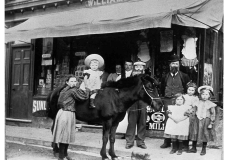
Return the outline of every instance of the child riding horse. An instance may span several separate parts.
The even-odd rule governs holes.
[[[107,82],[98,93],[95,99],[96,109],[88,109],[89,102],[88,100],[81,102],[76,102],[76,119],[83,121],[90,122],[95,121],[102,121],[103,127],[103,141],[102,148],[100,153],[103,160],[108,159],[106,152],[106,147],[109,136],[110,144],[109,154],[112,159],[117,159],[114,149],[115,137],[116,130],[118,125],[120,121],[122,121],[126,113],[126,110],[130,107],[137,101],[140,99],[149,105],[151,105],[155,111],[160,110],[163,104],[158,94],[156,86],[158,84],[156,80],[149,76],[142,74],[139,75],[120,80],[116,82]],[[48,109],[50,114],[49,117],[54,117],[52,111],[56,110],[57,104],[53,105],[52,101],[57,98],[57,92],[53,91],[48,97],[48,105],[49,103]]]

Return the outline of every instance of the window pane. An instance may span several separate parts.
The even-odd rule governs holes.
[[[28,85],[29,83],[29,64],[24,64],[23,69],[23,85]]]

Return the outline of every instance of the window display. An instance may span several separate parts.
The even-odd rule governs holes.
[[[37,89],[37,94],[44,95],[48,95],[46,94],[50,93],[52,84],[52,74],[51,69],[52,71],[52,66],[53,60],[52,62],[53,56],[53,38],[47,38],[43,39],[42,51],[41,68],[41,75],[39,79],[39,83]]]
[[[75,75],[78,79],[78,80],[81,84],[83,77],[83,71],[87,68],[84,64],[84,60],[87,55],[88,54],[84,51],[77,51],[75,52],[71,50],[71,46],[65,42],[63,38],[59,38],[53,42],[53,38],[47,38],[42,40],[43,47],[41,57],[41,66],[39,69],[40,74],[39,74],[37,82],[37,95],[43,95],[45,96],[49,94],[52,90],[56,88],[64,85],[65,83],[66,78],[71,74],[71,75]],[[54,45],[55,47],[52,46]]]

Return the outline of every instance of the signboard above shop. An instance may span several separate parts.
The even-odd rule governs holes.
[[[130,0],[88,0],[87,3],[88,8],[89,7],[96,6],[105,5],[114,3],[125,2]]]

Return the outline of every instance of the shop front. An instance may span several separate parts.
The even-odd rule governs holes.
[[[222,21],[222,13],[219,13],[218,21],[214,21],[210,22],[211,17],[203,17],[210,11],[208,7],[212,2],[186,1],[177,5],[174,1],[170,1],[164,7],[160,1],[154,1],[145,0],[143,1],[122,1],[118,3],[96,3],[95,1],[90,5],[85,8],[36,17],[32,17],[23,23],[6,31],[6,41],[12,41],[24,39],[31,39],[30,45],[25,46],[26,50],[22,49],[15,54],[14,45],[9,43],[9,54],[14,56],[9,56],[8,65],[10,66],[8,70],[10,81],[8,84],[7,96],[8,102],[6,107],[9,112],[6,114],[9,121],[27,121],[39,126],[50,125],[50,121],[47,117],[47,111],[46,99],[48,94],[56,88],[64,84],[67,76],[71,74],[76,75],[80,84],[83,78],[83,70],[87,68],[84,64],[84,60],[87,55],[94,53],[100,54],[105,60],[103,81],[105,81],[109,73],[115,72],[115,64],[120,63],[123,68],[125,59],[131,59],[135,62],[139,59],[147,63],[146,68],[149,74],[154,77],[159,81],[169,70],[168,58],[175,53],[183,58],[182,50],[184,43],[183,37],[188,29],[193,30],[196,38],[196,56],[194,61],[183,60],[180,70],[188,74],[193,81],[200,85],[204,84],[213,86],[215,95],[215,101],[218,103],[222,101],[222,66],[223,64],[222,31],[217,32],[213,30],[220,29]],[[156,133],[161,136],[165,128],[165,109],[157,112],[148,107],[147,129],[149,134]],[[22,93],[26,93],[30,90],[27,100],[28,108],[15,112],[22,113],[27,113],[27,115],[19,117],[12,115],[11,109],[14,105],[10,103],[13,99],[14,87],[21,85],[25,87]],[[191,12],[185,14],[188,15],[192,12],[199,11],[192,16],[192,18],[198,18],[202,23],[198,22],[193,19],[184,17],[180,12],[186,11]],[[218,3],[215,7],[221,12],[220,8],[223,1],[217,0],[213,0]],[[211,25],[214,29],[209,28],[205,23]],[[23,61],[18,61],[19,57],[22,57]],[[30,89],[25,89],[28,83]],[[18,103],[24,99],[20,97]],[[22,70],[18,66],[23,65]],[[152,8],[150,11],[146,6]],[[16,55],[15,62],[13,58]],[[15,108],[19,108],[17,104]]]

